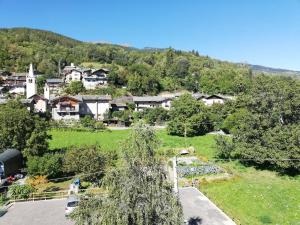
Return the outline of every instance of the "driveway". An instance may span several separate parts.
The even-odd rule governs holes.
[[[14,204],[9,208],[7,213],[0,218],[0,224],[3,225],[73,225],[73,222],[65,218],[64,214],[64,210],[66,205],[67,199],[57,199],[55,200],[36,201],[24,202],[19,202]]]
[[[197,189],[193,187],[189,187],[185,188],[179,188],[179,196],[181,203],[183,207],[183,211],[185,220],[186,222],[187,220],[189,225],[227,225],[236,225],[232,220],[213,203],[204,195]]]

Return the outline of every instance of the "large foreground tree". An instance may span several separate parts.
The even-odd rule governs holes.
[[[118,168],[111,170],[104,180],[104,185],[108,193],[102,196],[92,196],[89,198],[81,201],[78,208],[72,216],[75,220],[77,224],[100,224],[123,225],[153,225],[151,224],[173,225],[182,224],[182,209],[178,199],[174,194],[171,185],[167,180],[165,171],[161,162],[155,156],[155,150],[158,145],[158,141],[154,131],[144,124],[139,124],[134,127],[130,136],[124,145],[122,163]]]
[[[48,141],[51,137],[47,133],[47,123],[42,119],[37,116],[30,113],[20,102],[16,101],[9,101],[6,105],[1,105],[0,110],[0,152],[1,152],[8,148],[15,148],[23,152],[26,157],[31,156],[40,156],[44,154],[44,152],[48,150]]]

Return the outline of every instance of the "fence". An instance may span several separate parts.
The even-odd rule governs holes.
[[[35,201],[42,200],[57,199],[66,198],[71,194],[69,190],[61,190],[63,191],[44,192],[37,192],[31,193],[25,198],[16,198],[16,196],[10,196],[4,203],[4,205],[7,205],[11,203],[29,201]],[[103,190],[102,190],[98,188],[89,188],[87,189],[80,189],[79,193],[75,194],[78,195],[82,195],[88,193],[96,195],[100,194],[103,195]],[[7,199],[5,197],[6,193],[1,193],[0,197],[3,199]]]

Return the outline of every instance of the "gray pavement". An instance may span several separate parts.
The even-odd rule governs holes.
[[[236,225],[232,220],[213,203],[203,194],[197,189],[193,187],[188,187],[184,188],[179,188],[179,196],[181,203],[183,207],[183,210],[185,221],[187,221],[189,225],[228,225]]]
[[[73,225],[73,222],[65,218],[64,214],[64,210],[66,205],[67,199],[54,199],[56,200],[35,201],[14,203],[8,210],[8,212],[0,218],[0,224],[3,225]]]
[[[67,199],[57,199],[55,200],[35,201],[14,203],[8,210],[8,212],[0,218],[0,225],[73,225],[73,222],[65,218],[64,211]],[[192,187],[179,188],[179,197],[183,207],[184,216],[186,221],[189,221],[188,225],[235,225],[235,223],[215,205],[197,189]]]

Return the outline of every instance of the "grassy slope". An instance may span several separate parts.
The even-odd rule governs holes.
[[[226,163],[222,164],[240,177],[230,181],[206,184],[200,187],[212,200],[238,223],[245,225],[246,224],[252,225],[261,224],[300,224],[300,179],[295,178],[281,177],[274,172],[266,171],[260,171],[250,167],[244,167],[237,163]],[[118,149],[121,143],[127,136],[129,132],[128,130],[94,133],[84,132],[62,131],[50,131],[53,139],[50,143],[51,148],[67,147],[72,145],[91,144],[99,143],[104,150]],[[194,146],[196,150],[196,154],[204,156],[208,158],[212,158],[214,154],[214,139],[213,135],[208,135],[201,137],[187,138],[187,146]],[[158,131],[159,138],[161,139],[162,149],[185,147],[184,137],[168,136],[165,131]]]

